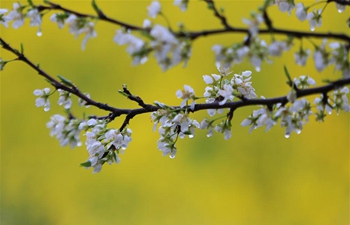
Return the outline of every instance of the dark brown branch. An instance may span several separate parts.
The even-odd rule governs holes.
[[[80,92],[78,88],[74,86],[70,87],[59,82],[40,68],[36,66],[22,53],[14,49],[0,37],[0,45],[6,50],[10,51],[18,57],[17,59],[28,65],[40,75],[47,79],[55,88],[64,90],[86,101],[88,105],[92,105],[100,109],[111,112],[108,116],[102,117],[89,117],[92,118],[107,119],[112,120],[117,117],[122,115],[126,115],[126,118],[120,128],[121,131],[128,125],[129,121],[137,115],[157,111],[160,107],[153,105],[145,104],[141,98],[133,95],[125,87],[124,92],[128,94],[128,99],[138,102],[141,108],[131,109],[126,109],[116,108],[93,100],[89,98],[81,92]],[[235,110],[242,107],[256,105],[265,105],[271,108],[271,106],[280,103],[284,106],[288,101],[286,96],[266,99],[245,99],[241,101],[231,102],[227,102],[221,106],[218,102],[203,104],[196,104],[192,112],[209,109],[231,108],[228,116],[232,117]],[[346,78],[344,79],[340,79],[323,86],[302,90],[296,89],[297,98],[303,97],[316,94],[320,94],[327,95],[328,92],[350,84],[350,78]],[[184,109],[179,106],[173,106],[172,108],[176,111],[183,111]]]
[[[219,11],[217,9],[213,0],[205,0],[206,3],[207,1],[208,7],[209,8],[214,11],[214,15],[220,20],[222,25],[226,28],[230,28],[230,27],[225,16],[219,13]]]
[[[61,83],[57,80],[55,79],[43,70],[38,66],[37,66],[32,62],[22,53],[14,49],[0,37],[0,42],[3,48],[11,52],[17,56],[17,60],[22,61],[28,65],[33,69],[38,72],[38,74],[48,80],[51,84],[53,86],[57,89],[65,90],[66,91],[82,99],[86,102],[87,105],[92,105],[101,109],[115,113],[115,112],[122,113],[119,109],[115,108],[103,103],[97,102],[89,98],[81,92],[78,88],[74,86],[70,87]]]
[[[119,25],[128,29],[133,30],[143,30],[147,31],[144,28],[130,24],[123,22],[110,18],[100,12],[97,16],[89,14],[86,14],[71,10],[54,3],[51,2],[47,3],[51,6],[44,6],[40,5],[37,7],[39,11],[44,10],[58,10],[66,12],[72,14],[74,14],[79,17],[84,17],[96,19],[99,19],[103,21],[109,22],[113,24]]]
[[[211,35],[219,34],[232,33],[244,33],[249,34],[249,28],[240,28],[234,27],[228,24],[226,17],[220,14],[216,8],[213,0],[205,0],[208,4],[212,4],[212,8],[214,11],[214,15],[219,18],[224,26],[224,28],[220,29],[207,30],[199,31],[189,31],[185,33],[181,32],[173,32],[175,36],[189,38],[193,40],[197,39],[199,37],[203,37]],[[307,32],[291,30],[275,28],[271,26],[267,29],[261,29],[257,32],[260,34],[268,34],[273,33],[291,36],[298,38],[310,37],[317,38],[329,38],[341,40],[346,41],[350,45],[350,36],[343,34],[339,33],[323,32]],[[50,6],[43,6],[41,5],[37,6],[39,10],[60,10],[69,13],[74,14],[80,17],[85,17],[97,19],[121,26],[131,30],[141,30],[149,33],[149,29],[147,29],[137,26],[113,19],[108,17],[103,14],[94,15],[81,13],[66,8],[54,3],[50,2],[49,3]],[[349,5],[349,2],[342,0],[328,0],[328,2],[336,2],[342,4]]]
[[[346,0],[329,0],[326,2],[330,3],[331,2],[335,2],[342,5],[350,5],[350,1]]]

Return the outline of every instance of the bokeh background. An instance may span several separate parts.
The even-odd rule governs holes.
[[[174,160],[162,156],[156,145],[159,136],[158,132],[152,132],[153,124],[147,114],[135,117],[129,126],[133,131],[133,139],[120,164],[111,166],[105,165],[100,174],[94,174],[78,165],[89,157],[84,147],[71,150],[67,147],[62,148],[56,140],[50,136],[45,124],[54,113],[63,114],[63,109],[56,106],[57,96],[52,98],[52,109],[48,112],[34,106],[35,97],[32,93],[34,89],[48,87],[47,83],[26,65],[20,62],[8,63],[1,75],[1,225],[36,224],[68,225],[75,224],[136,224],[140,225],[159,224],[165,225],[182,224],[293,225],[349,225],[349,114],[328,115],[325,123],[315,122],[313,116],[300,135],[294,134],[288,139],[284,138],[284,130],[278,126],[266,133],[261,129],[248,134],[248,128],[239,125],[255,108],[249,107],[237,111],[233,120],[232,138],[226,142],[221,134],[215,133],[213,137],[206,138],[206,131],[198,131],[194,139],[185,139],[178,142],[178,154]],[[49,19],[50,13],[43,18],[43,36],[36,37],[36,27],[30,27],[28,21],[19,29],[0,27],[1,37],[17,49],[23,43],[26,55],[51,75],[61,74],[74,82],[83,91],[89,92],[94,99],[120,108],[133,108],[138,106],[117,93],[122,84],[127,84],[131,92],[140,96],[149,104],[156,100],[170,104],[180,104],[174,93],[185,84],[193,86],[198,96],[204,92],[203,74],[217,73],[211,46],[218,43],[228,45],[243,40],[243,34],[222,35],[200,38],[194,42],[192,56],[186,68],[179,66],[163,73],[152,57],[145,65],[133,67],[125,49],[112,42],[117,26],[103,22],[96,22],[97,38],[89,40],[85,51],[81,51],[81,36],[75,40],[66,27],[60,31]],[[322,79],[336,79],[342,76],[331,67],[320,73],[316,72],[312,58],[308,60],[306,67],[294,66],[293,52],[300,46],[297,40],[292,50],[279,58],[273,58],[273,64],[264,63],[260,73],[254,71],[252,81],[258,95],[269,97],[285,95],[289,92],[282,66],[287,65],[292,76],[311,75],[320,85]],[[189,30],[200,30],[220,27],[220,23],[202,1],[191,1],[187,12],[183,13],[169,1],[161,1],[162,9],[174,28],[181,20]],[[98,4],[107,16],[141,26],[147,15],[147,8],[151,1],[113,1],[99,0]],[[225,7],[226,16],[232,25],[243,27],[242,18],[248,16],[262,1],[242,1],[216,1],[218,7]],[[323,26],[317,30],[350,33],[344,22],[349,17],[349,9],[342,14],[338,14],[334,4],[330,4],[325,10]],[[269,11],[276,27],[310,30],[307,22],[299,22],[293,13],[290,17],[273,6]],[[93,13],[89,0],[75,1],[55,1],[66,7],[88,13]],[[233,71],[253,70],[252,65],[246,61],[233,67]],[[13,1],[1,0],[0,8],[12,8]],[[106,113],[90,107],[86,114],[106,115]],[[14,58],[12,54],[1,49],[1,57],[6,60]],[[120,117],[110,125],[118,128],[124,119]],[[207,114],[203,112],[193,115],[199,122]],[[75,104],[76,115],[81,115],[82,111]],[[152,22],[166,24],[161,17]],[[309,42],[303,41],[306,47],[311,48]],[[270,43],[270,38],[267,34],[264,38]],[[309,5],[315,1],[305,1]],[[282,35],[276,39],[285,39]]]

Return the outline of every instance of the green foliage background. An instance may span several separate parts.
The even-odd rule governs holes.
[[[237,110],[233,119],[232,138],[226,142],[218,132],[211,138],[206,138],[206,131],[198,131],[194,140],[185,139],[178,142],[178,154],[174,160],[162,156],[155,146],[160,134],[152,131],[153,124],[147,114],[133,118],[129,127],[133,130],[133,139],[119,165],[105,166],[99,175],[78,166],[89,157],[84,147],[71,150],[67,147],[61,148],[56,140],[50,137],[45,125],[51,115],[58,113],[63,114],[63,109],[56,106],[57,95],[51,99],[52,109],[47,113],[34,105],[35,97],[32,93],[34,89],[48,87],[47,83],[25,64],[18,62],[7,64],[1,76],[1,224],[7,225],[26,224],[46,224],[59,225],[82,224],[88,225],[103,224],[160,224],[165,225],[186,224],[295,225],[345,225],[349,224],[349,114],[327,116],[325,123],[309,122],[300,135],[293,134],[289,139],[284,139],[284,130],[277,126],[266,134],[262,129],[248,134],[248,129],[240,126],[241,121],[251,113],[254,107]],[[243,34],[222,35],[200,38],[194,42],[192,56],[186,69],[179,66],[163,73],[152,57],[145,65],[134,67],[124,48],[113,43],[112,39],[118,26],[97,21],[96,28],[99,37],[88,41],[86,51],[81,51],[81,36],[76,41],[66,28],[60,30],[48,19],[51,14],[44,17],[42,38],[36,36],[36,27],[30,27],[28,22],[18,30],[0,27],[1,37],[17,48],[23,43],[26,55],[52,76],[60,74],[73,81],[83,91],[89,92],[94,99],[120,108],[133,108],[138,106],[117,93],[122,84],[127,84],[131,92],[142,97],[145,102],[151,103],[155,100],[175,105],[182,102],[175,97],[175,92],[186,84],[193,86],[197,95],[202,95],[205,86],[201,75],[216,73],[211,45],[218,43],[228,45],[243,40]],[[256,73],[248,61],[232,68],[234,72],[249,70],[254,71],[252,80],[258,96],[272,97],[288,94],[289,88],[285,83],[283,65],[287,66],[293,76],[312,75],[320,85],[323,78],[336,79],[342,76],[331,67],[320,73],[315,72],[312,57],[308,61],[306,67],[295,66],[292,51],[279,58],[273,58],[273,64],[263,64],[261,73]],[[182,20],[189,30],[200,30],[220,27],[220,23],[202,1],[191,1],[187,12],[183,13],[169,1],[161,1],[163,9],[173,27]],[[96,1],[106,15],[119,20],[139,25],[147,15],[147,8],[151,1],[102,1]],[[263,2],[257,1],[216,1],[218,6],[223,6],[229,21],[232,25],[242,27],[241,17],[246,17]],[[316,31],[330,30],[350,34],[344,21],[349,17],[349,10],[339,15],[333,3],[326,8],[322,27]],[[307,22],[300,23],[293,14],[290,18],[273,7],[269,11],[276,27],[305,30],[310,30]],[[62,5],[82,12],[94,13],[88,0],[75,1],[56,1]],[[106,113],[90,107],[86,114],[106,115]],[[0,8],[12,8],[12,1],[1,0]],[[13,55],[1,49],[1,58],[12,59]],[[118,128],[124,119],[120,117],[110,125]],[[192,115],[199,121],[207,115],[203,112]],[[75,115],[81,115],[82,111],[74,104]],[[165,24],[163,18],[157,18],[155,22]],[[300,47],[297,39],[293,51]],[[270,42],[270,37],[265,34],[264,39]],[[305,40],[304,45],[311,47]],[[312,4],[312,0],[303,4]],[[285,39],[282,35],[276,39]]]

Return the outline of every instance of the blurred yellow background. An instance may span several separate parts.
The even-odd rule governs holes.
[[[326,123],[316,123],[313,116],[300,135],[293,133],[289,139],[284,138],[284,130],[278,126],[266,133],[261,128],[248,135],[248,128],[239,125],[255,108],[249,107],[237,111],[233,119],[232,138],[226,142],[221,134],[215,133],[213,137],[206,138],[206,131],[197,131],[195,139],[178,140],[178,152],[175,159],[165,158],[157,148],[158,132],[152,132],[153,125],[148,114],[138,116],[131,121],[130,127],[133,131],[133,139],[118,165],[105,165],[100,173],[96,175],[78,165],[89,157],[84,147],[71,150],[67,147],[61,148],[55,138],[50,137],[45,125],[51,115],[58,113],[63,114],[63,109],[57,106],[57,94],[51,99],[52,107],[48,113],[34,106],[35,97],[32,93],[35,89],[47,87],[47,83],[26,65],[20,62],[8,63],[1,75],[1,225],[36,224],[64,225],[79,224],[91,225],[100,224],[151,225],[193,224],[210,225],[219,224],[256,225],[349,225],[349,114],[326,116]],[[191,85],[199,96],[203,94],[205,85],[201,75],[217,73],[211,46],[220,43],[226,46],[242,40],[244,36],[240,34],[222,35],[200,38],[194,42],[192,56],[186,68],[178,66],[163,73],[153,57],[144,65],[133,67],[125,49],[112,42],[117,26],[103,22],[96,22],[97,38],[89,40],[85,51],[81,51],[82,36],[75,40],[66,27],[60,31],[49,19],[51,13],[43,18],[42,37],[36,37],[36,27],[30,27],[28,21],[18,29],[0,27],[1,37],[17,49],[23,43],[26,56],[54,77],[59,74],[71,80],[84,92],[89,92],[93,99],[121,108],[134,108],[138,106],[117,93],[122,84],[127,84],[131,92],[142,97],[148,104],[156,100],[170,104],[180,104],[174,93],[185,84]],[[288,94],[289,88],[285,83],[283,65],[287,66],[292,76],[312,75],[320,86],[322,78],[336,79],[342,76],[331,66],[321,73],[316,72],[312,58],[308,58],[307,67],[294,66],[293,52],[300,46],[296,39],[292,52],[284,53],[282,58],[273,58],[273,64],[264,63],[259,74],[248,61],[234,67],[233,71],[253,70],[252,82],[258,96],[273,97]],[[188,12],[183,13],[169,1],[161,1],[162,9],[174,28],[181,20],[190,31],[222,27],[203,1],[190,1]],[[99,0],[98,4],[105,14],[113,18],[141,26],[150,1],[113,1]],[[224,7],[229,22],[234,26],[243,27],[242,17],[248,18],[251,10],[255,10],[263,1],[216,1],[218,7]],[[338,14],[334,4],[329,4],[324,15],[323,26],[315,30],[350,33],[344,22],[349,17],[349,7],[343,14]],[[269,11],[276,27],[305,30],[309,30],[308,22],[299,22],[293,14],[289,17],[274,6]],[[87,13],[93,13],[89,0],[75,1],[55,1],[66,7]],[[1,0],[0,8],[12,9],[13,1]],[[15,56],[1,48],[1,57],[6,61]],[[87,114],[106,115],[105,112],[89,107]],[[124,119],[119,117],[110,125],[118,128]],[[203,112],[193,115],[199,122],[207,115]],[[152,22],[165,24],[161,17]],[[270,42],[270,37],[266,34],[263,38]],[[76,103],[73,109],[81,112]],[[314,2],[305,0],[306,5]],[[310,49],[308,41],[303,42]],[[285,37],[276,36],[279,40]]]

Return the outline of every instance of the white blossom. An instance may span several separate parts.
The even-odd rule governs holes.
[[[72,104],[71,95],[70,93],[60,89],[58,89],[60,96],[58,101],[58,105],[64,105],[64,108],[67,109],[71,108]]]
[[[292,11],[294,7],[294,0],[275,0],[275,4],[277,4],[280,11],[284,12],[288,12],[290,16],[291,13],[291,9]]]
[[[310,86],[316,85],[316,83],[314,79],[309,76],[308,76],[303,75],[298,78],[294,78],[294,84],[297,88],[301,89],[305,89],[309,87]]]
[[[252,72],[250,71],[243,71],[241,75],[239,74],[234,74],[233,78],[231,79],[231,83],[233,86],[233,88],[237,89],[243,96],[244,97],[248,99],[256,98],[257,96],[255,93],[255,89],[251,86],[252,82],[250,81]]]
[[[161,6],[159,2],[157,1],[153,1],[150,6],[147,7],[148,11],[148,16],[154,18],[159,14],[161,10]]]
[[[232,101],[234,97],[232,94],[233,93],[233,89],[231,85],[227,84],[226,83],[223,87],[223,89],[220,89],[218,93],[220,93],[218,94],[224,98],[223,100],[219,102],[220,105],[224,105],[228,100]]]
[[[46,125],[50,130],[50,134],[51,136],[55,136],[57,140],[59,140],[61,146],[65,146],[69,144],[70,144],[71,149],[77,146],[81,146],[80,135],[81,130],[79,128],[80,123],[81,122],[76,119],[71,119],[69,120],[64,117],[60,115],[56,114],[50,118],[50,120]]]
[[[150,20],[146,19],[143,21],[143,28],[151,28],[152,24]]]
[[[6,16],[3,15],[9,11],[6,9],[0,9],[0,24],[3,24],[7,29],[8,25],[8,22],[12,20]]]
[[[349,92],[349,88],[347,87],[343,87],[340,89],[335,90],[333,94],[334,96],[333,100],[335,104],[335,106],[334,106],[337,112],[337,113],[341,110],[345,110],[343,111],[348,112],[350,111],[350,108],[347,96]]]
[[[24,16],[22,11],[23,9],[19,3],[13,3],[13,10],[6,16],[4,16],[5,21],[13,21],[12,26],[15,30],[16,29],[23,25],[24,21]]]
[[[188,85],[184,85],[184,90],[179,90],[176,92],[176,96],[179,98],[182,98],[183,100],[180,106],[180,107],[184,107],[190,99],[193,99],[193,103],[191,105],[191,109],[194,110],[194,108],[195,100],[194,102],[195,95],[194,95],[195,93],[193,89],[193,88]]]
[[[266,126],[265,131],[266,132],[272,128],[272,127],[277,123],[273,120],[271,111],[264,108],[260,108],[259,110],[254,110],[252,114],[246,119],[243,120],[241,124],[241,126],[250,126],[249,133],[250,133],[255,129],[262,126]]]
[[[265,61],[269,62],[267,57],[269,53],[267,45],[264,39],[260,41],[258,38],[256,38],[250,43],[249,54],[250,60],[253,65],[254,66],[256,71],[259,72],[261,69],[262,60],[267,60]]]
[[[30,26],[40,26],[42,21],[41,20],[41,16],[38,11],[38,9],[34,8],[32,8],[32,9],[28,11],[27,16],[28,17],[30,18]]]
[[[294,56],[296,64],[303,66],[307,65],[306,64],[306,61],[310,54],[310,50],[305,50],[302,48],[300,48],[299,51],[294,54]]]
[[[219,124],[214,127],[216,128],[214,128],[217,132],[225,134],[224,135],[224,139],[227,140],[231,138],[232,136],[231,130],[231,126],[230,122],[226,121],[224,121]]]
[[[174,5],[178,6],[183,12],[186,11],[188,3],[189,0],[174,0]]]
[[[332,50],[329,60],[329,64],[335,64],[335,69],[338,70],[342,71],[344,79],[345,78],[350,76],[350,64],[348,58],[348,48],[345,46],[337,42],[331,42],[329,45],[329,46]]]
[[[337,9],[339,13],[342,13],[345,9],[346,5],[344,4],[345,5],[337,3],[335,4]]]
[[[89,106],[91,105],[86,105],[87,102],[84,100],[80,98],[78,98],[78,102],[79,106],[82,106],[80,107],[85,106],[87,108],[91,107]],[[88,93],[84,93],[85,96],[89,99],[90,99],[90,94]]]
[[[322,25],[322,9],[317,10],[319,11],[315,10],[314,11],[307,14],[307,18],[309,21],[311,31],[314,31],[316,26],[319,27]]]
[[[76,15],[72,14],[70,14],[68,18],[65,21],[65,22],[68,26],[71,34],[74,34],[76,38],[81,34],[85,34],[85,36],[82,42],[82,50],[84,50],[87,42],[88,40],[89,39],[97,36],[97,34],[95,30],[94,29],[94,24],[93,22],[89,22],[86,18],[77,17]]]
[[[316,105],[316,109],[319,111],[324,111],[324,110],[328,112],[328,114],[331,114],[332,112],[332,107],[329,99],[328,98],[326,103],[324,103],[323,96],[315,98],[314,102]]]
[[[50,109],[50,103],[49,99],[50,93],[50,88],[45,88],[41,90],[40,89],[36,89],[33,93],[35,96],[39,96],[38,97],[35,102],[36,106],[39,107],[44,106],[44,111],[49,111]]]
[[[51,21],[57,23],[57,24],[59,28],[60,29],[64,27],[66,16],[65,14],[55,13],[56,14],[52,14],[50,18]]]
[[[114,42],[115,42],[120,45],[129,45],[127,49],[127,51],[129,54],[133,54],[138,52],[141,51],[141,50],[144,45],[145,44],[143,40],[138,38],[133,35],[129,33],[125,33],[121,30],[118,30],[116,35],[114,37]]]
[[[289,47],[286,42],[282,41],[274,41],[269,47],[269,54],[273,56],[279,56],[281,55],[283,51],[285,51],[289,49]]]
[[[263,16],[261,14],[253,13],[251,19],[242,19],[244,23],[248,25],[249,27],[249,31],[251,35],[253,37],[257,35],[259,30],[259,25],[264,22]]]
[[[171,32],[166,28],[160,25],[155,25],[150,32],[150,35],[155,39],[151,42],[151,46],[155,51],[155,56],[159,65],[161,66],[164,71],[172,66],[176,65],[178,63],[183,59],[189,59],[190,50],[189,45],[183,42],[179,42]],[[170,54],[170,53],[172,53],[172,58]]]
[[[304,3],[298,3],[296,6],[296,11],[295,13],[297,17],[300,21],[304,21],[307,17],[307,11],[303,4]]]
[[[327,66],[329,62],[328,58],[328,54],[325,49],[325,45],[327,40],[325,38],[322,43],[321,47],[316,48],[315,53],[314,51],[314,56],[313,56],[316,69],[320,72]]]
[[[82,28],[78,30],[77,35],[84,34],[85,34],[85,36],[82,42],[82,50],[84,50],[87,42],[90,38],[93,38],[97,36],[97,33],[94,28],[94,24],[93,22],[89,22]]]

